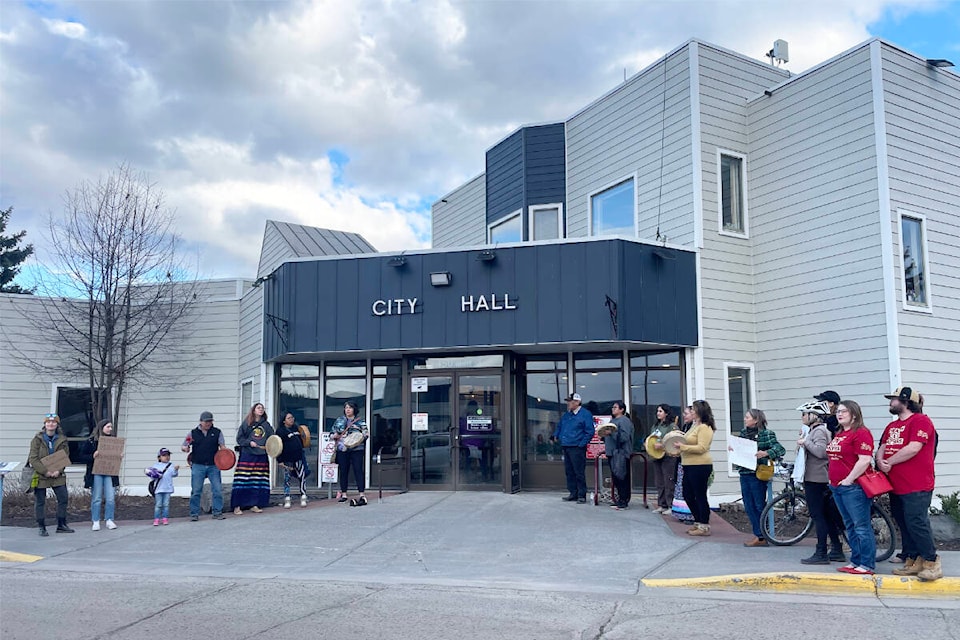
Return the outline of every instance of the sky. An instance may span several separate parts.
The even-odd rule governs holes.
[[[380,251],[430,247],[430,204],[483,170],[485,151],[522,124],[560,121],[693,37],[763,60],[775,39],[788,40],[791,60],[784,67],[796,74],[876,35],[926,57],[960,61],[960,0],[693,0],[573,1],[323,0],[292,2],[162,1],[0,2],[0,7],[0,208],[15,207],[8,231],[25,230],[38,251],[20,282],[29,286],[50,253],[45,231],[48,218],[63,213],[64,195],[84,181],[104,177],[123,162],[149,175],[177,216],[177,229],[201,277],[254,277],[265,220],[272,219],[360,233]]]

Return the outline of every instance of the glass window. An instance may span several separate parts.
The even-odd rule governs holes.
[[[720,159],[720,192],[722,230],[735,233],[745,233],[745,210],[743,192],[743,158],[721,154]]]
[[[280,374],[282,378],[299,377],[319,377],[319,366],[315,365],[283,364],[280,367]]]
[[[365,377],[366,373],[366,363],[362,361],[357,361],[353,362],[331,363],[326,364],[326,377],[343,377],[348,376]]]
[[[531,229],[530,240],[547,240],[558,239],[561,237],[560,224],[560,207],[552,206],[554,207],[531,207],[530,210]]]
[[[378,376],[397,376],[401,375],[401,364],[398,360],[397,362],[381,363],[373,363],[373,375]]]
[[[58,387],[55,413],[61,418],[61,428],[68,439],[70,460],[81,460],[79,447],[92,433],[99,419],[106,418],[110,410],[108,395],[105,390],[100,390],[101,398],[102,416],[95,417],[91,397],[91,389],[84,387],[78,388]]]
[[[493,244],[498,243],[518,243],[523,241],[522,218],[519,211],[506,218],[491,225],[489,229],[489,243]]]
[[[659,404],[667,404],[671,408],[673,415],[680,416],[684,398],[683,377],[681,366],[681,355],[678,350],[664,353],[653,353],[643,354],[635,352],[631,353],[630,392],[630,410],[635,429],[635,450],[642,451],[644,438],[651,432],[656,420],[656,409]]]
[[[608,235],[635,236],[635,209],[636,199],[634,193],[634,181],[632,178],[591,197],[591,236]]]
[[[523,450],[524,460],[546,461],[558,463],[562,462],[562,449],[559,442],[550,441],[560,417],[566,410],[566,405],[563,400],[567,395],[567,377],[565,373],[565,363],[557,362],[561,365],[553,372],[530,372],[526,374],[526,419],[523,436]]]
[[[240,415],[245,415],[246,413],[252,405],[253,389],[253,381],[248,381],[241,384],[240,397]]]
[[[503,355],[479,355],[477,356],[426,357],[418,357],[409,359],[409,365],[412,370],[437,369],[470,368],[499,368],[503,366]]]
[[[379,453],[392,455],[396,453],[401,443],[402,405],[403,397],[402,379],[398,365],[389,377],[375,377],[372,381],[371,416],[370,430],[372,447],[371,455],[375,456]]]
[[[343,415],[344,404],[351,399],[358,404],[358,415],[362,418],[365,414],[366,396],[365,389],[367,381],[363,378],[347,378],[343,379],[327,378],[325,382],[324,411],[324,431],[330,431],[337,418]]]
[[[750,369],[745,367],[727,366],[728,399],[728,428],[731,433],[738,433],[743,424],[743,415],[751,406],[752,373]]]
[[[319,380],[281,380],[280,385],[278,403],[278,412],[273,424],[277,425],[282,424],[283,417],[288,411],[295,416],[296,425],[306,425],[311,433],[311,445],[306,451],[306,456],[312,471],[310,478],[311,485],[316,486],[320,474],[318,469],[319,457],[319,419],[320,411]],[[276,474],[275,481],[282,482],[282,474]]]
[[[904,285],[905,303],[909,306],[927,307],[929,303],[928,284],[925,249],[924,222],[920,219],[902,216],[901,221],[902,262]]]
[[[587,371],[597,369],[615,369],[620,370],[621,366],[621,358],[620,354],[577,354],[575,357],[575,366],[578,371]]]

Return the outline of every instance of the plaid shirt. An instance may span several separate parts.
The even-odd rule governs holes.
[[[756,441],[758,451],[767,451],[769,460],[773,461],[782,458],[786,452],[784,447],[778,441],[775,433],[770,428],[759,431],[753,429],[743,428],[739,434],[739,437]],[[755,470],[734,465],[734,469],[741,474],[754,474]]]

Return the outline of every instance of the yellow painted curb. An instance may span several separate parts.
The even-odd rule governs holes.
[[[804,573],[759,573],[671,579],[642,579],[644,586],[656,588],[682,588],[706,590],[758,590],[787,592],[872,593],[879,596],[960,597],[960,578],[944,578],[931,582],[923,582],[914,577],[901,577],[888,575],[858,576],[846,574]]]
[[[4,551],[0,550],[0,562],[10,562],[31,563],[43,559],[43,557],[35,555]]]

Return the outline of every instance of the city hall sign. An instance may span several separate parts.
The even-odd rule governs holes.
[[[492,293],[477,295],[462,295],[460,301],[460,311],[464,313],[490,311],[504,311],[517,309],[517,299],[509,294],[500,294]],[[380,317],[386,316],[409,315],[422,312],[422,305],[418,298],[397,298],[395,299],[380,299],[373,302],[371,308],[373,315]]]

